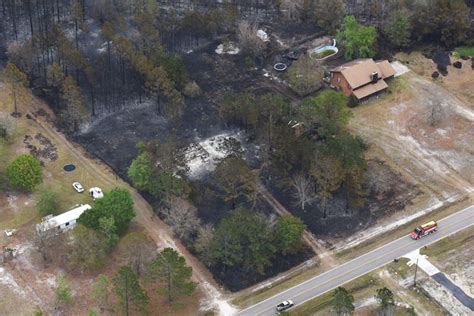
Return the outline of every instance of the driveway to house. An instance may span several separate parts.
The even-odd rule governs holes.
[[[439,228],[437,232],[433,234],[416,241],[407,236],[400,238],[359,257],[345,263],[333,269],[297,285],[274,296],[239,312],[238,315],[247,315],[251,316],[262,315],[272,315],[276,314],[275,307],[281,302],[288,299],[292,300],[298,305],[331,290],[384,265],[404,255],[464,229],[474,224],[474,205],[467,208],[438,221]]]

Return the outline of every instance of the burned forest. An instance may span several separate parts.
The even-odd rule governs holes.
[[[35,260],[50,270],[60,269],[48,299],[37,303],[39,310],[49,311],[48,304],[65,313],[84,313],[87,302],[102,315],[146,313],[163,304],[167,315],[195,315],[210,309],[221,315],[234,315],[239,307],[258,303],[245,297],[310,269],[321,272],[349,256],[353,244],[362,248],[385,229],[401,227],[439,207],[469,199],[469,154],[463,151],[461,160],[449,151],[471,146],[468,136],[472,110],[464,107],[473,97],[469,79],[474,68],[474,10],[472,1],[456,0],[415,1],[283,0],[276,1],[112,0],[0,0],[0,83],[2,103],[0,115],[0,182],[6,196],[0,195],[0,208],[20,200],[39,209],[24,222],[36,227]],[[47,222],[61,216],[73,216],[75,228],[60,237],[50,235]],[[425,180],[453,170],[459,166],[463,171],[447,179]],[[459,100],[446,93],[435,94],[434,86],[454,91]],[[234,305],[226,305],[225,294],[235,298]],[[8,220],[1,227],[19,222],[2,213]],[[32,165],[35,175],[20,174]],[[455,132],[446,127],[455,120]],[[444,140],[430,138],[433,132]],[[73,294],[81,289],[90,294]]]

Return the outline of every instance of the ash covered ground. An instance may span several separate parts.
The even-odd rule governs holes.
[[[248,66],[243,55],[219,54],[214,52],[220,43],[216,41],[203,48],[182,55],[186,67],[191,80],[196,81],[202,90],[202,95],[196,98],[186,98],[186,108],[182,117],[174,122],[159,115],[155,104],[149,100],[98,119],[79,135],[74,138],[90,151],[108,164],[122,177],[127,178],[127,169],[137,153],[137,142],[157,139],[162,140],[171,135],[183,144],[189,168],[188,177],[192,182],[194,196],[190,197],[197,208],[199,217],[203,222],[215,225],[230,212],[231,206],[215,194],[215,190],[209,182],[208,178],[218,161],[234,150],[241,150],[252,168],[258,168],[261,162],[258,142],[250,135],[234,126],[227,126],[219,115],[219,106],[226,92],[239,92],[250,91],[257,96],[266,93],[278,93],[288,91],[283,80],[274,80],[280,74],[273,72],[270,77],[264,76],[275,57],[270,55],[261,65]],[[279,201],[291,212],[302,219],[311,231],[323,239],[327,238],[340,240],[356,232],[366,228],[389,212],[395,212],[402,209],[418,193],[411,185],[404,183],[398,175],[390,171],[389,167],[372,161],[369,168],[373,174],[367,185],[368,193],[368,206],[361,209],[344,211],[344,192],[337,192],[329,204],[328,219],[323,220],[319,203],[315,201],[305,212],[295,206],[289,187],[282,187],[275,176],[264,179],[266,185]],[[210,268],[215,277],[230,290],[234,291],[242,289],[284,271],[304,261],[313,255],[310,250],[305,250],[297,255],[283,258],[264,275],[246,275],[237,270],[230,273],[221,267]],[[270,206],[260,198],[256,208],[268,216],[275,216]],[[154,206],[157,201],[147,194],[143,194]],[[309,36],[308,41],[312,42],[316,40],[314,36]],[[281,51],[292,45],[285,45]],[[296,100],[292,94],[289,99]]]

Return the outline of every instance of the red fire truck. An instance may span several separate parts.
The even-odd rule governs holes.
[[[419,239],[438,230],[437,221],[430,221],[415,228],[415,229],[410,235],[411,238],[415,240]]]

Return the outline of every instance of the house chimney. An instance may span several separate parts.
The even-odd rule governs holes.
[[[370,76],[371,82],[373,83],[377,83],[378,79],[379,79],[378,74],[378,72],[373,72]]]

